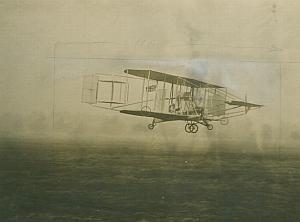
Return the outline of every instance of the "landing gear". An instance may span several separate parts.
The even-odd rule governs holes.
[[[212,130],[213,129],[213,125],[211,124],[207,124],[206,126],[208,130]]]
[[[227,125],[229,123],[229,119],[228,118],[224,118],[220,120],[220,124],[223,125]]]
[[[193,133],[197,133],[198,132],[198,128],[197,123],[196,125],[195,123],[191,125],[191,132]]]
[[[200,122],[202,125],[206,126],[208,130],[212,130],[213,129],[213,125],[208,122],[207,120],[202,120],[204,121]]]
[[[156,125],[156,122],[154,118],[152,122],[153,123],[148,124],[147,126],[149,130],[153,130]]]
[[[187,123],[185,126],[185,131],[188,133],[196,133],[198,131],[198,127],[196,123]]]
[[[148,126],[147,126],[149,130],[153,130],[155,126],[154,124],[148,124]]]

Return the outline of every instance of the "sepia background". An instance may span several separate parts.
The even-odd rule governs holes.
[[[285,146],[293,147],[297,146],[300,132],[298,115],[300,106],[297,97],[299,89],[299,80],[297,76],[299,65],[298,19],[297,14],[299,7],[296,1],[216,1],[163,1],[157,2],[145,1],[1,1],[1,136],[6,137],[52,137],[58,136],[52,128],[53,90],[53,75],[58,86],[55,93],[56,99],[56,114],[71,113],[75,119],[65,120],[64,135],[73,137],[72,133],[81,131],[86,134],[95,137],[107,136],[101,129],[104,119],[114,119],[111,130],[119,130],[118,136],[130,137],[137,127],[146,125],[147,120],[125,117],[99,110],[90,111],[80,101],[82,75],[98,72],[121,74],[125,68],[150,68],[182,75],[189,75],[207,81],[226,86],[242,97],[247,93],[249,100],[267,106],[258,112],[252,113],[245,119],[233,121],[232,126],[225,129],[237,133],[238,124],[247,125],[247,131],[236,137],[244,140],[252,131],[250,138],[260,141],[263,134],[270,134],[270,139],[276,140],[280,129],[281,138]],[[170,131],[174,134],[180,126],[175,123]],[[158,138],[167,127],[154,132]],[[91,130],[90,124],[97,122],[99,127]],[[56,70],[54,70],[54,56],[56,56]],[[147,133],[142,128],[141,136]],[[218,133],[222,133],[223,129],[218,129]],[[91,119],[91,111],[95,119]],[[108,118],[98,118],[104,115]]]
[[[41,0],[0,0],[0,104],[1,174],[2,182],[0,191],[7,194],[1,199],[0,214],[6,221],[43,220],[93,221],[97,219],[105,221],[131,220],[138,221],[187,221],[213,221],[220,220],[237,221],[256,220],[265,221],[270,217],[275,221],[296,221],[299,191],[299,162],[300,122],[300,77],[300,33],[299,18],[300,2],[293,0],[226,0],[151,1],[145,0]],[[81,102],[82,78],[84,74],[103,73],[122,74],[124,69],[148,68],[194,78],[227,87],[235,94],[243,98],[246,92],[250,102],[264,104],[263,108],[249,113],[244,117],[233,119],[227,127],[216,123],[212,132],[200,127],[198,134],[185,134],[183,122],[165,123],[150,131],[146,127],[150,119],[133,117],[91,107]],[[249,192],[232,188],[247,185],[251,187]],[[168,194],[159,194],[159,204],[155,199],[155,191]],[[188,171],[184,170],[188,162],[193,162]],[[94,209],[95,205],[110,206],[106,208]],[[204,189],[208,196],[198,196]],[[106,184],[110,183],[118,187],[114,189]],[[192,192],[186,195],[186,186]],[[143,190],[150,194],[142,196]],[[79,179],[86,176],[86,182]],[[65,187],[64,193],[59,187]],[[246,156],[250,153],[257,156]],[[203,187],[198,189],[200,182]]]

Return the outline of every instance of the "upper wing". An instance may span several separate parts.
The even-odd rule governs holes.
[[[122,113],[139,116],[150,117],[151,117],[167,121],[178,120],[187,120],[191,117],[186,115],[171,114],[163,113],[153,112],[145,111],[127,110],[120,110],[121,114]]]
[[[178,76],[160,72],[151,70],[143,70],[126,69],[124,72],[135,76],[148,79],[148,78],[152,80],[161,81],[173,84],[189,86],[189,87],[198,88],[224,88],[224,87],[212,84],[207,83],[199,80],[183,77]]]

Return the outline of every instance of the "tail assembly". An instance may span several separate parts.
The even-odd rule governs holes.
[[[245,109],[245,114],[247,114],[250,109],[251,111],[251,108],[259,108],[263,107],[263,105],[251,103],[248,103],[247,94],[246,92],[245,97],[245,101],[240,101],[234,100],[230,101],[226,101],[226,104],[238,107],[244,107]]]

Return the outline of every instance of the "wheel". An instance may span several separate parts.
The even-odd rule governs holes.
[[[185,131],[188,133],[196,133],[198,131],[198,127],[197,124],[194,123],[190,124],[192,123],[187,123],[185,126]]]
[[[194,124],[191,124],[190,130],[191,128],[191,133],[197,133],[198,129],[198,128],[197,124],[193,123]]]
[[[189,123],[188,122],[185,126],[185,130],[187,133],[191,133],[191,124]]]
[[[155,126],[154,124],[148,124],[148,129],[153,130]]]
[[[228,118],[224,118],[220,120],[220,124],[223,125],[227,125],[229,123],[229,119]]]
[[[213,125],[212,124],[208,124],[207,127],[208,130],[212,130],[213,129]]]

